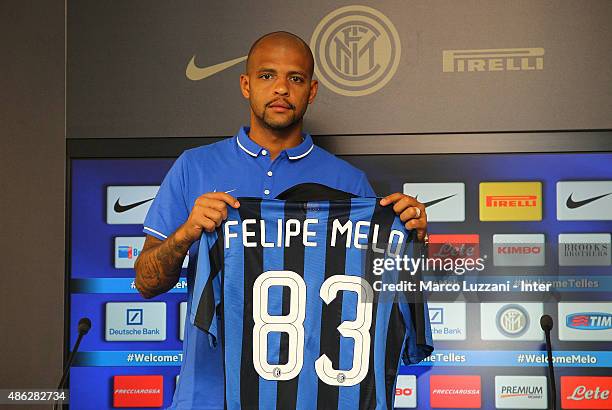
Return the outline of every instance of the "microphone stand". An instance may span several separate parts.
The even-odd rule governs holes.
[[[551,400],[551,409],[555,410],[557,409],[556,400],[557,393],[556,390],[556,384],[554,371],[551,340],[550,333],[553,327],[553,322],[552,318],[548,315],[543,315],[540,320],[541,326],[545,333],[546,347],[547,351],[548,363],[548,372],[550,384]]]
[[[66,381],[72,364],[74,360],[76,352],[77,352],[82,339],[87,334],[91,327],[91,320],[87,318],[83,318],[79,320],[78,326],[78,330],[79,334],[72,350],[69,355],[68,359],[64,368],[63,371],[62,377],[58,385],[57,390],[62,390],[65,386]],[[55,400],[53,408],[54,410],[58,408],[59,404],[58,400]]]

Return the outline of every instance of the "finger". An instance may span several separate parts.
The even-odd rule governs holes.
[[[212,220],[208,218],[203,218],[199,223],[206,232],[214,232],[217,226],[215,222],[215,221]]]
[[[233,207],[234,208],[238,208],[240,205],[236,198],[229,194],[224,192],[214,192],[210,193],[206,193],[204,194],[199,198],[203,197],[210,198],[222,201],[224,202],[228,205]]]
[[[427,232],[427,230],[425,229],[417,229],[417,237],[419,241],[423,241]]]
[[[202,211],[202,215],[206,218],[207,218],[213,221],[217,227],[220,226],[223,220],[223,216],[221,212],[215,209],[211,208],[204,208]]]
[[[399,216],[402,222],[406,222],[412,219],[419,219],[421,215],[421,211],[416,207],[409,207],[403,211]]]
[[[222,218],[224,221],[227,217],[227,203],[220,200],[208,198],[200,198],[196,201],[196,205],[202,210],[207,208],[211,208],[216,210],[222,213]]]
[[[404,224],[407,229],[426,229],[427,225],[427,224],[426,220],[420,219],[410,219]]]
[[[405,210],[413,206],[412,203],[412,198],[405,196],[399,200],[393,205],[393,209],[395,213],[399,215],[401,213]]]
[[[405,196],[404,194],[397,192],[387,196],[382,199],[381,198],[380,204],[381,206],[385,206],[391,203],[393,203]]]

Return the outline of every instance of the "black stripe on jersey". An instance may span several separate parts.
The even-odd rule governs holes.
[[[216,229],[219,234],[216,241],[209,250],[210,274],[204,287],[197,309],[194,324],[198,327],[206,331],[209,331],[215,312],[215,299],[213,291],[213,282],[217,275],[219,275],[223,265],[223,241],[221,229]],[[204,237],[202,240],[206,240]]]
[[[394,389],[399,363],[400,355],[402,351],[405,333],[406,330],[401,312],[398,303],[397,296],[391,310],[387,335],[385,355],[385,386],[387,407],[392,408],[392,404],[394,400]]]
[[[263,271],[263,249],[261,246],[261,233],[259,229],[254,229],[255,234],[252,241],[258,244],[256,247],[244,247],[244,305],[243,317],[241,366],[240,371],[240,398],[241,408],[246,409],[259,409],[259,375],[256,371],[253,365],[253,330],[254,326],[253,313],[253,288],[255,280]],[[238,209],[242,221],[249,219],[261,220],[261,199],[241,200],[241,205]]]
[[[410,314],[411,326],[414,330],[417,344],[422,345],[426,345],[425,316],[423,291],[418,290],[414,292],[405,291],[402,296],[405,297],[410,309]],[[426,256],[426,251],[425,244],[418,241],[416,234],[416,230],[412,230],[408,237],[408,246],[411,246],[412,253],[411,257],[418,258]],[[418,284],[422,281],[422,271],[420,268],[414,275],[410,275],[408,279],[417,286],[417,289],[421,289]]]
[[[380,253],[376,255],[372,249],[373,241],[373,228],[375,224],[379,224],[379,229],[378,238],[389,238],[395,214],[390,207],[382,207],[377,200],[375,207],[370,223],[370,229],[368,237],[368,248],[366,256],[364,275],[365,280],[372,285],[374,281],[379,279],[373,273],[373,262],[375,258],[381,257]],[[372,308],[372,321],[370,329],[371,342],[369,360],[369,370],[365,378],[360,385],[360,391],[359,408],[363,410],[376,408],[376,391],[374,363],[375,335],[376,331],[377,303],[373,303]],[[387,243],[379,243],[377,247],[386,248]]]
[[[337,246],[331,248],[331,234],[333,227],[333,222],[336,218],[343,225],[350,219],[351,201],[335,201],[330,203],[327,227],[327,234],[325,260],[325,280],[331,276],[345,273],[346,255],[346,247],[342,245],[347,242],[346,234],[337,237]],[[333,364],[333,368],[338,369],[340,356],[340,335],[337,328],[342,321],[342,298],[340,294],[328,305],[323,304],[321,315],[320,355],[326,354]],[[317,410],[337,409],[338,405],[339,387],[330,385],[318,380]]]
[[[225,280],[224,271],[225,267],[224,260],[224,236],[222,227],[217,229],[218,237],[216,245],[218,246],[220,257],[220,287],[221,291],[220,298],[220,302],[217,308],[217,316],[219,319],[219,337],[221,342],[222,356],[223,374],[226,381],[228,376],[226,372],[225,353],[225,331],[224,308],[224,278]],[[227,410],[227,389],[224,388],[224,410]],[[227,381],[224,385],[227,385]]]
[[[290,239],[290,246],[284,248],[284,269],[292,271],[304,278],[304,261],[305,249],[301,235]],[[297,395],[299,375],[291,380],[281,381],[277,381],[277,409],[295,409],[297,402]],[[284,212],[284,221],[291,219],[295,219],[300,221],[300,226],[304,227],[303,222],[306,218],[307,210],[307,202],[286,202]],[[288,333],[281,333],[280,341],[279,364],[284,364],[288,363],[289,341]],[[290,303],[291,293],[288,287],[283,287],[282,296],[282,315],[288,315],[290,312]]]

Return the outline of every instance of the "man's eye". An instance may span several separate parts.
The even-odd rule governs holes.
[[[259,76],[259,78],[266,79],[270,79],[272,78],[272,74],[268,73],[264,73]]]
[[[290,79],[295,82],[298,82],[299,83],[304,81],[303,78],[302,78],[298,76],[292,76]]]

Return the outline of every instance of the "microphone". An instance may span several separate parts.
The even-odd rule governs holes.
[[[91,320],[88,318],[81,318],[78,323],[78,336],[74,346],[70,353],[67,361],[63,371],[62,377],[58,385],[57,390],[62,390],[65,386],[66,381],[73,361],[76,353],[78,350],[81,341],[84,336],[88,333],[91,328]],[[57,401],[54,405],[54,409],[57,404]]]
[[[550,333],[553,327],[553,318],[549,315],[543,315],[540,319],[540,324],[542,329],[545,333],[546,344],[548,360],[548,372],[550,383],[551,399],[552,409],[555,410],[557,409],[556,404],[556,386],[553,363],[552,351],[552,347],[551,342]]]

